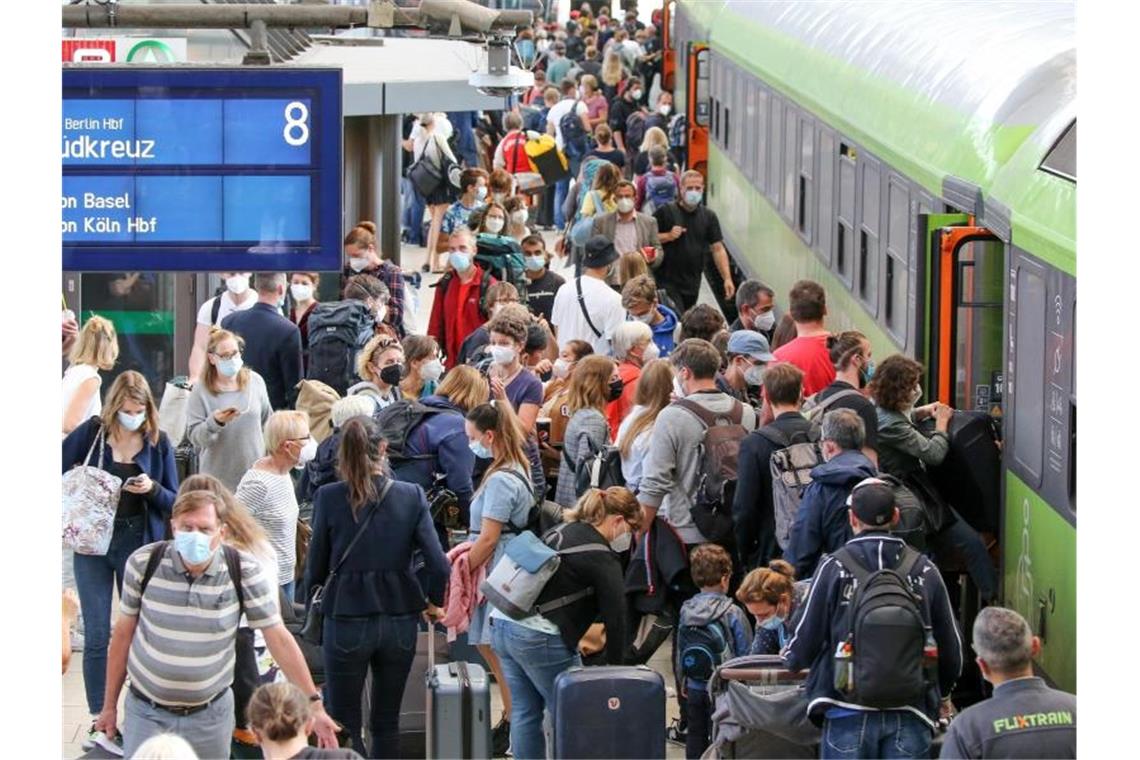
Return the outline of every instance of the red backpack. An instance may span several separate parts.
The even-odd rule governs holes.
[[[503,158],[506,172],[513,174],[531,171],[530,161],[526,153],[525,146],[527,141],[525,133],[521,131],[516,131],[503,138]]]

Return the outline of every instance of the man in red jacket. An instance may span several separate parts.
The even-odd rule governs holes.
[[[449,240],[449,265],[451,269],[439,280],[427,331],[435,339],[444,353],[447,366],[452,368],[465,338],[486,321],[482,306],[487,287],[496,282],[495,278],[483,270],[474,260],[476,249],[475,235],[466,227],[455,229]]]

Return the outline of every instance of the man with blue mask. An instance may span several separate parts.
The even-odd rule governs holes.
[[[445,355],[445,365],[450,368],[456,365],[464,340],[487,320],[489,314],[485,311],[487,288],[497,281],[475,261],[476,245],[475,235],[466,227],[458,227],[449,238],[448,259],[449,271],[439,280],[426,334],[434,337]]]
[[[254,288],[257,293],[257,303],[250,309],[233,313],[222,320],[222,327],[240,336],[245,342],[244,362],[264,380],[272,409],[291,409],[296,396],[296,389],[303,376],[302,344],[299,327],[281,313],[279,304],[283,303],[287,286],[285,273],[280,272],[259,272],[254,277]]]
[[[157,734],[175,732],[187,739],[199,757],[228,757],[235,723],[233,690],[235,637],[243,613],[250,628],[261,631],[271,655],[287,678],[309,696],[314,706],[314,729],[323,747],[336,747],[336,726],[321,704],[321,695],[311,678],[302,653],[279,615],[275,573],[268,575],[254,557],[224,544],[229,505],[210,491],[187,491],[175,501],[171,519],[175,540],[149,544],[135,551],[128,560],[121,596],[120,615],[113,632],[108,658],[106,697],[95,727],[113,738],[119,731],[117,705],[126,677],[131,676],[122,726],[124,757],[133,757],[142,743]]]
[[[551,320],[555,295],[565,282],[565,278],[549,269],[550,255],[545,247],[545,243],[541,235],[533,234],[524,238],[521,242],[528,282],[527,287],[527,305],[532,313],[543,318],[548,324]]]
[[[702,204],[704,193],[704,178],[698,171],[688,170],[681,177],[681,196],[677,201],[664,205],[655,211],[660,240],[664,249],[664,259],[655,273],[656,280],[680,306],[682,313],[697,303],[702,274],[707,277],[711,289],[727,321],[732,323],[737,317],[737,308],[733,300],[736,290],[732,277],[729,257],[723,243],[723,237],[717,215]]]
[[[862,452],[877,468],[878,422],[875,405],[866,395],[866,388],[875,370],[870,341],[861,332],[852,330],[843,332],[829,338],[828,351],[836,373],[835,380],[809,399],[808,406],[825,404],[831,409],[850,409],[862,419],[865,431],[864,442],[861,447]]]

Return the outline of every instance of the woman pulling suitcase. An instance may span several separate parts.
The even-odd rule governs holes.
[[[590,589],[594,591],[560,607],[516,621],[494,607],[489,615],[492,647],[499,658],[512,695],[511,724],[511,749],[516,760],[540,760],[547,756],[543,725],[544,710],[552,708],[555,680],[565,669],[582,664],[577,644],[600,613],[606,632],[606,663],[621,665],[626,632],[624,583],[621,563],[613,550],[563,555],[559,567],[538,596],[537,606]],[[640,504],[626,488],[614,487],[604,490],[592,489],[579,499],[575,508],[564,513],[565,527],[555,529],[561,533],[560,550],[590,544],[608,546],[625,533],[637,530],[641,520]]]

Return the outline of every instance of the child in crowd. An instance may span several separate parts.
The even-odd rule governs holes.
[[[686,758],[699,758],[709,744],[712,707],[708,692],[708,681],[716,667],[725,661],[748,652],[751,630],[745,614],[727,595],[732,569],[732,560],[723,548],[714,544],[703,544],[693,549],[690,558],[691,577],[701,591],[681,606],[677,645],[678,661],[675,665],[684,678],[687,718]]]

